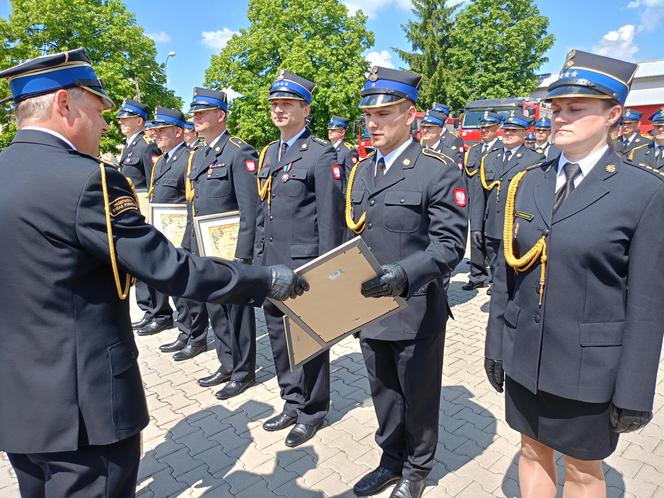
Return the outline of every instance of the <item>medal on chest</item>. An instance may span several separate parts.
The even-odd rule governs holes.
[[[292,167],[292,163],[290,163],[284,167],[284,172],[281,177],[282,181],[284,183],[288,181],[290,177],[289,172],[290,171]]]

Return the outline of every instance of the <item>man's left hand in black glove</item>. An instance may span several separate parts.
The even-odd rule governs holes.
[[[394,297],[403,295],[407,289],[408,285],[408,278],[404,269],[399,264],[389,264],[381,266],[382,274],[370,280],[363,283],[361,291],[362,295],[366,297],[381,297],[390,296]]]
[[[646,426],[653,417],[653,413],[650,411],[639,411],[620,408],[612,404],[611,403],[610,414],[610,427],[613,432],[620,433],[626,433],[638,430]]]

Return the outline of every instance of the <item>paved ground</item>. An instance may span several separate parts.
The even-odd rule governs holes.
[[[376,466],[380,455],[372,437],[376,424],[365,370],[357,341],[349,338],[332,349],[332,406],[326,425],[308,445],[291,450],[283,444],[285,433],[267,433],[261,429],[261,421],[279,412],[282,406],[272,363],[269,342],[261,315],[259,325],[257,386],[228,402],[218,402],[213,395],[216,390],[199,388],[194,381],[217,368],[215,352],[210,351],[188,362],[177,363],[158,351],[158,346],[174,338],[174,331],[136,340],[141,351],[140,362],[152,420],[143,434],[143,457],[139,474],[138,496],[144,498],[205,496],[261,498],[266,497],[310,498],[353,496],[352,485],[359,477]],[[484,330],[488,308],[488,298],[484,291],[466,292],[460,290],[468,275],[460,273],[453,278],[449,294],[456,320],[449,322],[446,340],[439,443],[435,465],[425,497],[518,497],[516,458],[518,435],[505,424],[502,397],[493,391],[485,380],[482,363]],[[664,367],[660,369],[654,421],[642,431],[622,437],[616,453],[607,460],[605,469],[610,497],[664,498]],[[7,498],[18,496],[16,483],[5,454],[0,454],[0,497]]]

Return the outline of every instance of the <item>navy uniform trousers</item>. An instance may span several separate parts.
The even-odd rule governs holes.
[[[260,205],[259,211],[256,255],[264,264],[283,264],[295,268],[332,249],[342,242],[344,232],[342,182],[336,173],[337,153],[329,143],[315,137],[307,129],[286,152],[285,156],[279,159],[278,141],[270,144],[262,154],[264,158],[258,176],[263,186],[270,182],[271,186]],[[330,392],[329,353],[321,354],[292,371],[289,362],[282,313],[268,301],[263,307],[285,413],[297,419],[298,423],[313,425],[321,423],[329,410]],[[267,196],[271,196],[269,207]]]
[[[255,175],[258,159],[255,149],[238,138],[230,136],[229,132],[224,132],[212,147],[201,149],[195,152],[188,178],[192,182],[193,196],[189,213],[199,216],[240,210],[240,226],[235,257],[245,260],[252,260],[255,235],[257,205],[258,201]],[[183,332],[180,337],[196,345],[204,344],[207,339],[208,320],[216,337],[216,353],[221,364],[219,370],[234,381],[245,382],[255,379],[256,345],[255,307],[239,305],[219,305],[208,303],[188,302],[190,333]],[[186,247],[196,254],[200,253],[193,231],[189,228],[190,240]],[[191,216],[187,224],[191,227]]]
[[[399,156],[378,183],[374,183],[375,156],[370,156],[360,163],[351,193],[354,220],[359,220],[362,213],[366,213],[365,227],[361,236],[381,264],[397,263],[404,269],[408,278],[408,288],[405,296],[408,306],[396,314],[363,328],[360,334],[362,352],[367,370],[378,426],[375,438],[382,451],[380,465],[401,474],[403,478],[418,480],[426,478],[433,466],[438,437],[438,424],[445,331],[449,311],[444,283],[464,255],[467,230],[467,215],[464,179],[455,160],[412,142]]]

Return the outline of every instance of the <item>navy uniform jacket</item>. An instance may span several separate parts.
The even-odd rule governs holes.
[[[123,151],[119,162],[120,166],[120,170],[125,176],[131,180],[137,190],[147,190],[150,183],[151,172],[155,161],[161,153],[156,144],[141,130],[136,136],[130,144],[126,145]]]
[[[553,216],[557,161],[548,161],[528,172],[518,188],[515,209],[517,215],[514,228],[515,256],[522,256],[544,233],[548,233],[546,275],[543,304],[539,306],[540,261],[525,273],[517,273],[500,258],[491,303],[486,348],[486,357],[502,360],[507,375],[534,393],[539,390],[569,399],[598,403],[613,401],[616,406],[636,410],[651,411],[663,332],[664,310],[661,301],[664,289],[664,232],[661,228],[664,209],[664,183],[662,177],[623,160],[609,149]]]
[[[486,197],[479,176],[479,170],[482,158],[482,148],[483,142],[480,141],[472,145],[466,153],[464,170],[467,176],[468,193],[470,205],[469,209],[470,225],[470,230],[483,232],[484,228],[484,216],[486,201]],[[486,155],[492,150],[502,148],[502,142],[498,139],[489,150],[484,154]]]
[[[552,143],[547,142],[544,147],[538,147],[536,144],[534,150],[538,153],[544,155],[547,160],[553,160],[558,158],[563,151],[556,145]]]
[[[394,162],[379,184],[374,187],[375,155],[369,156],[359,163],[351,194],[353,216],[356,221],[366,212],[365,228],[361,235],[381,264],[396,263],[403,267],[408,277],[407,308],[391,316],[366,327],[361,332],[362,338],[391,341],[419,339],[443,332],[448,314],[447,300],[443,288],[443,277],[450,275],[463,256],[466,244],[467,214],[464,180],[453,160],[413,142]]]
[[[348,178],[353,167],[357,163],[358,159],[357,154],[342,141],[335,149],[337,153],[337,162],[343,166],[344,174],[344,186],[346,183]]]
[[[614,140],[614,146],[615,150],[629,157],[633,149],[652,143],[652,139],[648,135],[639,134],[638,131],[635,137],[630,143],[626,143],[622,140],[622,136]]]
[[[656,146],[654,141],[644,146],[633,149],[630,155],[631,161],[637,164],[649,166],[658,169],[664,168],[664,155],[660,154],[659,158],[655,158],[656,152]]]
[[[488,185],[495,181],[500,180],[500,185],[488,191],[482,187],[484,202],[471,203],[471,230],[478,230],[479,224],[476,220],[482,216],[484,220],[483,229],[484,236],[499,240],[503,238],[503,230],[505,199],[510,181],[518,172],[543,160],[544,156],[522,145],[517,150],[513,152],[507,164],[503,165],[503,145],[500,141],[487,155],[484,162],[485,180]],[[477,175],[481,183],[481,170]]]
[[[284,158],[277,161],[279,142],[273,142],[261,153],[263,160],[258,175],[262,186],[271,177],[270,201],[267,197],[261,202],[257,224],[260,235],[257,239],[257,256],[266,264],[285,264],[292,268],[296,268],[334,248],[342,242],[344,233],[342,181],[336,178],[334,168],[338,168],[336,152],[329,142],[317,138],[307,129],[288,150]],[[289,172],[284,171],[289,166]]]
[[[464,161],[464,144],[462,139],[455,133],[451,132],[446,127],[441,135],[439,143],[436,149],[439,152],[450,157],[460,166],[462,166]]]
[[[0,447],[5,452],[28,453],[71,451],[82,445],[107,445],[137,434],[149,422],[129,312],[129,300],[119,300],[110,261],[99,160],[72,150],[58,138],[44,132],[28,130],[18,132],[11,145],[0,154],[0,227],[9,235],[0,246],[0,266],[3,270],[0,300]],[[268,270],[198,258],[172,246],[158,230],[144,222],[127,181],[113,166],[105,168],[115,249],[122,284],[126,271],[164,294],[211,302],[262,302],[270,286]]]
[[[178,204],[183,204],[186,202],[185,195],[185,183],[187,166],[190,153],[189,149],[183,141],[173,152],[169,160],[166,154],[161,155],[155,164],[153,170],[151,195],[150,202],[155,203]]]
[[[194,197],[192,201],[194,215],[199,216],[240,210],[240,223],[235,258],[252,259],[255,238],[256,222],[258,200],[255,175],[258,163],[258,158],[255,149],[239,138],[233,137],[226,130],[211,150],[201,149],[195,152],[189,177],[194,190]],[[196,247],[195,235],[192,230],[191,247]]]

